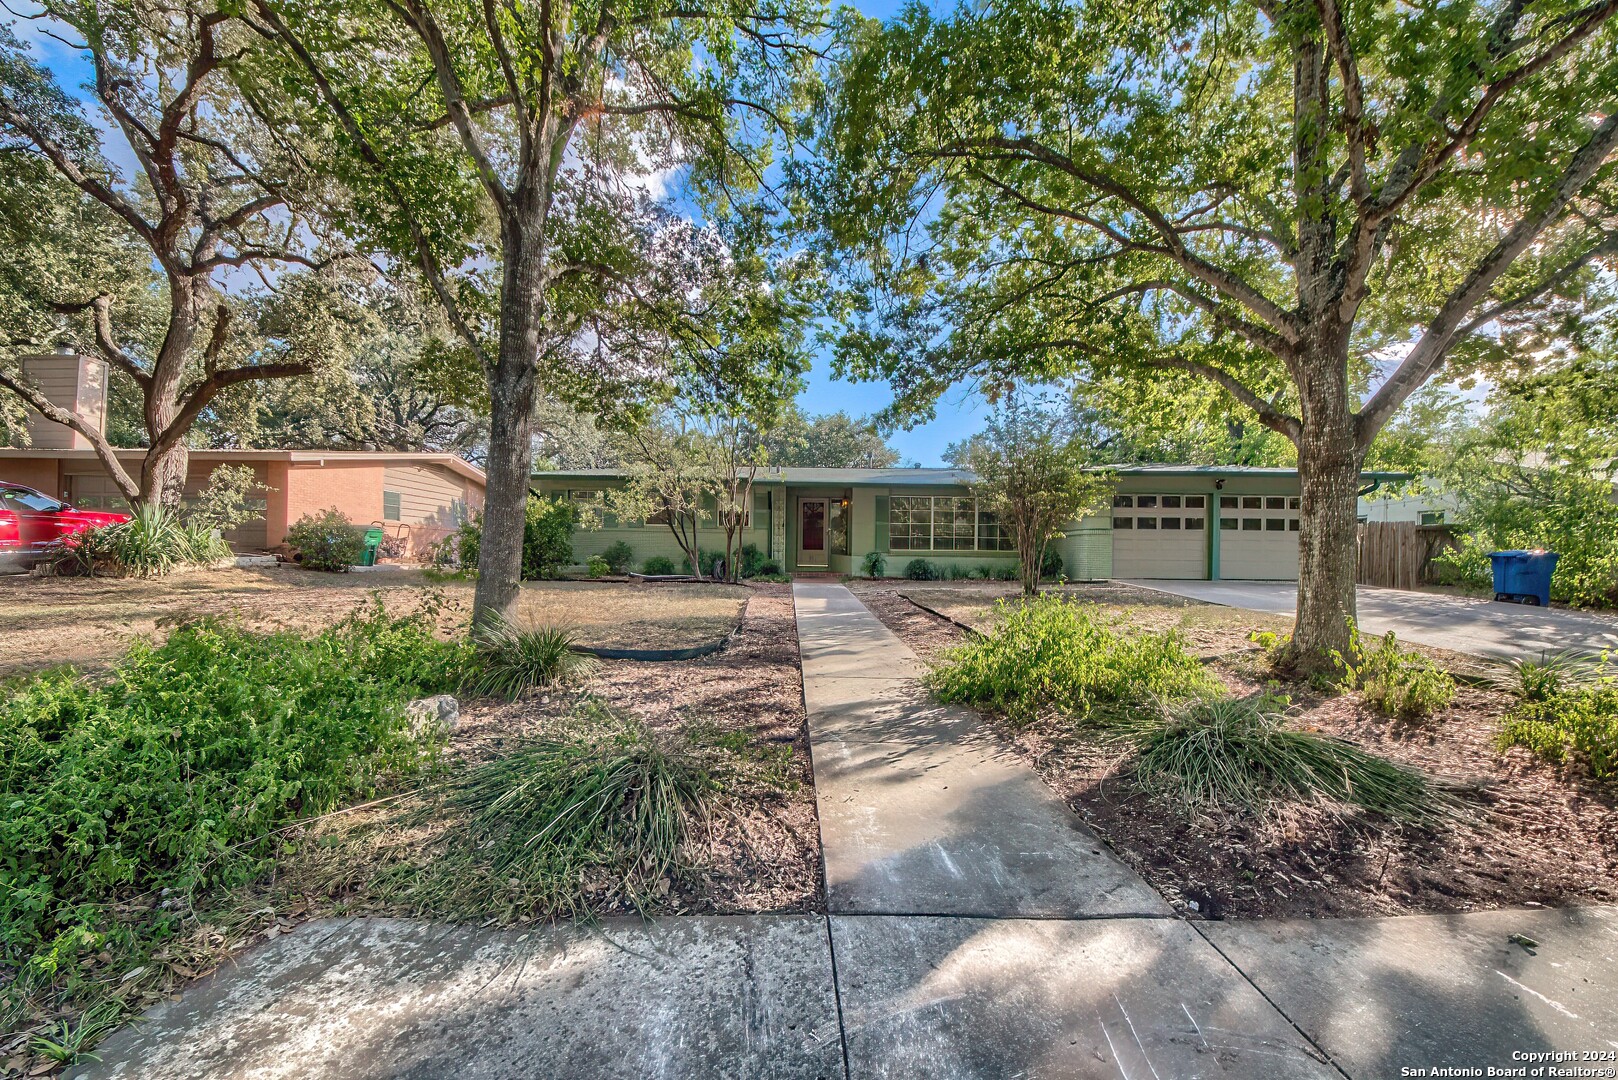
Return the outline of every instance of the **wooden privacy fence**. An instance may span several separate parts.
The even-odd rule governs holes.
[[[1358,525],[1358,583],[1392,589],[1414,589],[1421,585],[1435,583],[1433,560],[1440,554],[1458,545],[1450,528],[1442,525],[1423,526],[1411,521],[1368,522]]]

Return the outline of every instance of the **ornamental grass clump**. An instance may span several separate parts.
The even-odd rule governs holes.
[[[1163,704],[1155,716],[1146,716],[1123,728],[1120,736],[1135,745],[1134,774],[1141,788],[1161,794],[1192,812],[1222,806],[1256,813],[1277,800],[1352,806],[1396,821],[1430,823],[1453,813],[1458,805],[1452,795],[1439,790],[1425,774],[1388,761],[1337,738],[1287,727],[1285,700],[1260,695],[1248,697],[1211,697]]]
[[[929,677],[931,688],[941,700],[991,708],[1017,720],[1028,720],[1045,708],[1079,716],[1095,710],[1112,711],[1143,705],[1158,699],[1173,700],[1218,692],[1220,683],[1187,651],[1183,637],[1173,630],[1161,633],[1130,633],[1062,598],[1048,595],[1026,602],[1000,602],[998,623],[992,631],[946,653]]]
[[[509,911],[545,915],[575,914],[587,907],[593,893],[621,896],[638,907],[669,889],[692,824],[704,816],[716,787],[699,749],[679,733],[659,734],[631,716],[588,698],[580,703],[564,732],[472,769],[456,782],[443,807],[459,819],[446,855],[417,899],[438,910]]]
[[[495,616],[472,633],[473,662],[463,684],[468,693],[514,700],[529,690],[554,687],[578,680],[594,669],[594,658],[575,650],[572,633],[568,629],[551,626],[521,626],[501,616]]]
[[[1561,656],[1514,665],[1518,702],[1507,714],[1498,741],[1502,749],[1520,745],[1544,760],[1568,766],[1571,771],[1599,781],[1618,778],[1618,674],[1613,673],[1611,656],[1598,660]]]

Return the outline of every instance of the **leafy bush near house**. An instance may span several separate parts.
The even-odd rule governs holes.
[[[1285,727],[1285,699],[1260,695],[1240,698],[1213,696],[1166,703],[1154,714],[1141,714],[1123,726],[1124,737],[1135,744],[1134,775],[1143,788],[1163,793],[1192,812],[1221,805],[1257,812],[1276,798],[1310,802],[1322,799],[1355,806],[1400,821],[1429,821],[1450,812],[1455,804],[1422,774],[1366,752],[1340,739]]]
[[[184,517],[188,523],[204,530],[223,532],[236,528],[259,515],[260,511],[253,503],[252,493],[259,485],[252,467],[244,465],[220,465],[211,472],[207,483],[185,509]]]
[[[1099,707],[1134,706],[1156,699],[1175,699],[1213,693],[1220,685],[1186,649],[1179,633],[1128,633],[1059,597],[1047,596],[1023,603],[1000,602],[998,623],[992,631],[948,652],[929,677],[933,690],[943,700],[996,709],[1015,719],[1028,719],[1045,707],[1079,716]]]
[[[121,576],[160,577],[186,567],[210,565],[231,555],[229,547],[208,525],[190,522],[158,503],[141,507],[129,521],[87,530],[61,541],[60,553],[51,562],[52,573],[67,576]]]
[[[755,544],[742,544],[739,560],[740,576],[744,578],[751,578],[766,572],[763,567],[773,564],[773,560],[768,559]]]
[[[1064,572],[1064,562],[1059,552],[1053,546],[1049,546],[1045,549],[1040,568],[1040,576],[1042,580],[1056,578]]]
[[[430,611],[395,620],[376,606],[320,633],[255,633],[212,619],[179,628],[159,647],[139,641],[118,663],[110,680],[92,682],[67,668],[11,683],[0,712],[0,911],[0,965],[17,971],[16,988],[78,977],[79,957],[104,951],[133,957],[171,931],[188,907],[155,903],[162,889],[189,901],[208,888],[241,882],[256,873],[277,848],[271,830],[368,796],[428,766],[436,757],[431,735],[413,736],[404,706],[412,697],[454,688],[464,661],[464,647],[434,640]]]
[[[877,551],[870,551],[864,557],[862,563],[862,571],[866,577],[879,578],[885,576],[887,560],[885,553]]]
[[[571,538],[577,522],[578,510],[566,500],[530,497],[526,505],[522,563],[522,577],[527,580],[552,579],[574,559]],[[459,526],[455,539],[455,547],[460,566],[464,569],[475,569],[479,561],[483,518],[481,514],[474,514]]]
[[[908,563],[905,570],[905,577],[910,580],[919,581],[935,581],[940,579],[940,572],[934,564],[925,559],[917,558]]]
[[[749,577],[756,578],[782,577],[782,567],[778,561],[771,559],[759,564]]]
[[[577,509],[566,500],[529,497],[526,507],[522,564],[522,576],[527,580],[555,578],[562,568],[573,562],[571,539],[577,520]]]
[[[301,564],[312,569],[344,573],[362,557],[365,545],[364,536],[365,530],[353,524],[342,512],[334,508],[318,514],[306,515],[288,529],[285,542],[297,555]]]
[[[605,549],[601,556],[605,560],[612,574],[619,575],[626,573],[633,566],[634,554],[630,545],[622,541],[617,541]]]
[[[612,572],[612,568],[606,559],[601,554],[593,554],[587,558],[586,568],[587,574],[590,578],[600,578],[606,576]]]
[[[659,555],[648,558],[643,565],[643,573],[649,576],[664,576],[676,574],[676,568],[672,559],[666,556]]]

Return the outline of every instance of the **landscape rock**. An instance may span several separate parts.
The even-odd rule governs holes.
[[[459,702],[452,694],[442,694],[410,701],[405,710],[410,720],[412,733],[419,737],[428,734],[449,734],[457,729],[459,718]]]

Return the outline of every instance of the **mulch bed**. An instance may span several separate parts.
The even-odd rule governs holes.
[[[1129,864],[1191,917],[1343,917],[1618,901],[1618,791],[1538,761],[1521,749],[1498,751],[1494,735],[1510,699],[1498,691],[1462,685],[1452,706],[1428,722],[1409,724],[1384,718],[1351,694],[1328,696],[1295,685],[1284,687],[1298,706],[1294,724],[1346,739],[1386,758],[1476,786],[1480,820],[1436,831],[1342,818],[1316,807],[1281,807],[1263,818],[1228,810],[1191,817],[1174,805],[1143,795],[1128,779],[1127,753],[1052,716],[1020,729],[993,715],[985,720]],[[905,600],[901,584],[856,585],[860,599],[925,660],[964,640],[965,631]],[[1209,665],[1236,694],[1262,689],[1258,654],[1244,643],[1238,651]],[[1222,628],[1207,635],[1229,648],[1231,635]],[[1185,631],[1199,654],[1206,643],[1195,629]]]
[[[675,662],[602,660],[583,691],[640,718],[655,730],[697,726],[748,733],[750,746],[768,752],[787,751],[787,787],[750,790],[728,800],[706,823],[690,854],[696,867],[652,913],[822,912],[824,908],[821,856],[790,586],[767,584],[752,587],[740,625],[723,651],[696,660]],[[578,697],[571,692],[533,695],[513,703],[487,701],[466,703],[448,752],[471,762],[502,756],[565,722]],[[622,913],[628,907],[599,907],[599,914]]]

